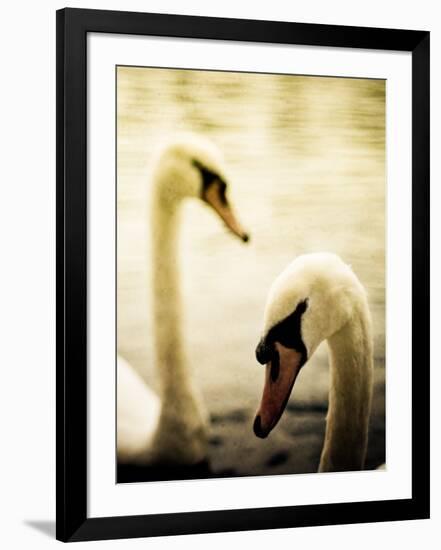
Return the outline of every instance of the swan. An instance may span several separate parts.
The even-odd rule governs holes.
[[[218,149],[208,140],[193,135],[174,140],[162,149],[155,162],[152,177],[152,193],[151,226],[152,248],[153,334],[156,372],[159,378],[159,396],[151,390],[132,366],[122,356],[117,359],[117,458],[119,464],[145,465],[155,463],[170,463],[182,465],[194,465],[206,459],[207,437],[207,418],[185,356],[181,327],[181,300],[177,265],[180,207],[186,198],[198,198],[214,210],[230,230],[244,242],[248,241],[248,236],[238,222],[227,198],[227,180],[222,157]]]
[[[324,442],[319,465],[319,472],[363,470],[367,445],[369,420],[373,386],[373,342],[370,313],[365,289],[350,267],[336,255],[329,253],[313,253],[297,257],[274,281],[269,291],[264,316],[262,337],[256,349],[256,359],[261,364],[266,364],[265,380],[261,403],[256,415],[253,428],[256,436],[264,439],[276,425],[283,412],[299,372],[303,365],[310,359],[321,342],[327,340],[330,362],[330,379],[329,402]]]

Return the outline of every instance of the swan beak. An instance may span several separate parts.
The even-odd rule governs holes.
[[[276,341],[275,346],[276,352],[271,361],[267,363],[265,371],[265,382],[260,406],[257,412],[253,427],[254,432],[257,437],[266,438],[270,432],[275,426],[280,418],[284,410],[291,393],[293,386],[302,365],[302,354],[296,350],[288,348]]]
[[[240,238],[244,242],[249,242],[249,236],[241,226],[236,217],[234,212],[229,203],[225,195],[225,184],[219,181],[214,181],[209,187],[204,194],[204,199],[223,221],[227,227],[232,233]]]

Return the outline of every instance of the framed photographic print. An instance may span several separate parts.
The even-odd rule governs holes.
[[[429,518],[429,32],[88,10],[66,9],[57,12],[57,539],[71,541]]]

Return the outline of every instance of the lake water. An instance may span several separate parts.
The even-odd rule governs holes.
[[[368,291],[375,336],[375,387],[367,465],[372,468],[385,460],[385,188],[385,81],[136,68],[118,68],[118,267],[118,348],[154,388],[157,384],[152,357],[150,279],[149,202],[150,198],[149,175],[153,153],[164,138],[181,131],[195,132],[211,138],[224,153],[229,175],[229,196],[244,227],[251,233],[251,243],[244,245],[230,235],[210,210],[197,201],[184,205],[180,250],[187,356],[198,360],[191,365],[212,417],[210,457],[214,471],[225,475],[312,472],[317,469],[324,432],[329,378],[326,345],[321,347],[301,372],[285,414],[269,439],[262,441],[253,436],[252,423],[262,390],[263,368],[255,361],[254,350],[258,340],[267,292],[274,278],[298,254],[317,251],[334,251],[350,264]]]

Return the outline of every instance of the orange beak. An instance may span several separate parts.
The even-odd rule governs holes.
[[[244,242],[248,242],[249,236],[242,228],[224,194],[222,185],[220,181],[214,181],[207,189],[204,194],[204,200],[208,203],[224,222],[228,229],[237,236]]]
[[[253,429],[256,436],[262,438],[266,438],[270,432],[276,425],[280,418],[285,408],[298,374],[302,365],[302,354],[296,350],[288,348],[277,342],[274,344],[276,352],[273,359],[266,364],[264,387],[261,402],[254,421]]]

